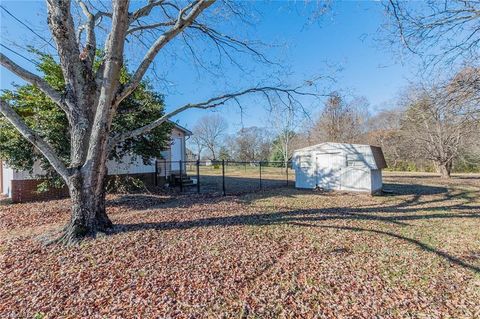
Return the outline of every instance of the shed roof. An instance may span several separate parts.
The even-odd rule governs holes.
[[[331,142],[327,142],[318,144],[295,150],[294,153],[309,152],[309,151],[330,152],[344,151],[346,153],[360,153],[373,158],[374,163],[370,163],[375,165],[377,169],[382,169],[387,167],[386,161],[383,153],[381,147],[364,144],[335,143]]]
[[[375,146],[370,146],[376,165],[378,169],[382,169],[387,167],[387,164],[382,150],[381,147]]]

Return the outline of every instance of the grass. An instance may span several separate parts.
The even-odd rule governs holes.
[[[307,191],[283,188],[228,197],[183,196],[144,194],[109,197],[108,211],[116,225],[116,234],[69,247],[41,246],[37,236],[61,226],[68,218],[68,200],[0,206],[0,318],[30,318],[42,313],[43,318],[216,317],[248,318],[339,317],[364,318],[480,318],[480,176],[458,176],[448,182],[430,174],[386,173],[385,188],[392,192],[385,196]]]
[[[236,194],[256,191],[261,187],[266,189],[271,188],[284,187],[287,183],[287,179],[290,186],[293,187],[295,178],[294,170],[288,168],[288,176],[284,167],[268,167],[262,166],[260,179],[260,168],[258,165],[230,164],[225,166],[225,185],[226,193],[231,195]],[[219,193],[223,193],[222,166],[217,167],[213,166],[200,166],[199,170],[200,180],[200,192],[206,194]],[[187,165],[186,170],[187,175],[193,178],[197,178],[196,165]],[[197,191],[194,185],[188,189],[193,192]]]

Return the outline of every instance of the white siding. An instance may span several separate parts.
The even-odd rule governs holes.
[[[118,162],[114,160],[107,161],[108,174],[111,175],[133,174],[150,173],[155,173],[155,159],[151,159],[150,163],[144,164],[141,157],[134,157],[127,155]],[[3,191],[9,195],[11,191],[11,180],[25,180],[38,178],[45,174],[38,163],[35,163],[32,172],[30,173],[26,171],[17,171],[9,168],[4,165],[3,176]],[[177,127],[174,127],[171,134],[171,138],[178,138],[178,140],[181,144],[181,160],[185,162],[186,156],[185,132]],[[162,152],[162,156],[167,162],[166,168],[162,167],[164,166],[160,158],[159,161],[160,175],[164,175],[166,170],[167,176],[170,175],[171,169],[171,151],[170,148],[167,150]]]
[[[7,197],[11,197],[11,186],[12,188],[11,182],[13,178],[14,172],[14,170],[8,167],[7,167],[5,163],[3,163],[3,172],[2,176],[3,180],[2,182],[3,188],[2,192],[3,194],[9,196]]]
[[[180,169],[180,161],[184,160],[183,155],[183,138],[179,137],[174,137],[170,147],[171,161],[171,170],[174,171],[179,171]]]
[[[151,160],[149,164],[144,164],[142,158],[138,156],[134,157],[127,155],[122,158],[121,163],[114,160],[110,160],[107,162],[108,174],[111,175],[133,174],[150,173],[155,173],[155,161]]]
[[[33,166],[32,171],[31,173],[27,171],[22,171],[14,170],[13,176],[12,180],[28,180],[38,178],[45,175],[46,172],[42,169],[39,162],[35,162]]]
[[[171,142],[170,147],[167,153],[168,157],[164,157],[167,159],[167,175],[170,175],[172,173],[178,173],[180,169],[178,161],[182,160],[184,162],[186,161],[186,148],[185,133],[175,127],[172,131],[171,136]],[[176,144],[177,142],[176,146],[179,146],[180,156],[173,156],[172,148],[174,140]],[[186,164],[184,163],[183,162],[182,167],[183,173],[186,169]],[[163,163],[162,166],[163,168]]]
[[[342,181],[341,190],[348,191],[359,191],[370,192],[371,186],[371,178],[370,169],[363,167],[346,167],[342,175],[341,180]]]
[[[381,170],[377,168],[370,145],[345,144],[337,143],[324,143],[296,151],[293,157],[294,161],[293,166],[296,172],[296,188],[313,188],[318,187],[327,190],[340,190],[351,191],[376,192],[382,189],[382,181]]]

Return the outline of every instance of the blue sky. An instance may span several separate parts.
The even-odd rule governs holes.
[[[167,111],[189,102],[197,102],[220,93],[242,89],[260,83],[268,84],[279,71],[282,81],[295,85],[316,75],[332,75],[337,81],[320,83],[322,90],[338,89],[348,93],[366,97],[370,103],[370,111],[374,113],[381,109],[392,106],[397,93],[408,84],[408,80],[414,76],[415,62],[410,56],[405,64],[401,64],[396,53],[382,46],[376,39],[382,37],[379,32],[384,21],[382,5],[378,2],[349,2],[334,3],[330,11],[318,20],[308,23],[314,4],[306,4],[299,2],[248,2],[248,8],[252,9],[252,25],[241,25],[236,20],[216,24],[223,32],[243,38],[258,40],[271,45],[263,48],[268,57],[283,64],[280,69],[261,63],[256,63],[247,55],[236,55],[236,60],[247,69],[248,74],[227,63],[223,64],[222,73],[210,75],[197,68],[188,55],[186,46],[179,41],[173,44],[156,60],[156,69],[168,81],[160,83],[151,71],[148,75],[153,82],[155,89],[165,94]],[[243,113],[233,103],[216,110],[229,121],[229,131],[233,132],[243,126],[264,126],[268,115],[263,99],[248,97],[242,100]],[[44,42],[1,10],[1,43],[29,57],[31,56],[20,47],[15,47],[14,43],[24,46],[30,44],[40,48],[45,46]],[[46,25],[46,11],[44,2],[2,1],[2,5],[44,37],[50,39]],[[192,128],[198,118],[210,111],[190,110],[174,118],[182,125]],[[218,57],[210,43],[198,40],[195,47],[206,62],[216,62]],[[126,51],[129,64],[133,68],[146,49],[136,43],[130,43]],[[1,89],[10,88],[12,82],[23,83],[10,72],[1,69]],[[35,70],[32,64],[16,56],[2,47],[0,51],[30,69]],[[305,105],[314,115],[321,111],[321,102],[308,100]]]

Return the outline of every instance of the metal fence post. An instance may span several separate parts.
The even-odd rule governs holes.
[[[286,162],[286,184],[288,187],[289,181],[288,172],[289,164],[290,163]]]
[[[155,169],[154,184],[156,186],[158,186],[158,178],[157,180],[158,172],[158,161],[159,160],[155,159]]]
[[[262,189],[262,161],[260,161],[259,164],[259,175],[260,189]]]
[[[168,181],[167,170],[167,162],[165,158],[164,160],[164,167],[165,183],[169,182]]]
[[[183,192],[183,173],[182,160],[179,161],[180,175],[180,192]]]
[[[197,159],[196,164],[197,181],[197,192],[199,195],[200,191],[200,171],[199,167],[200,165],[200,161],[198,160]]]
[[[226,161],[222,160],[222,186],[223,196],[226,196],[225,183],[225,162]]]

